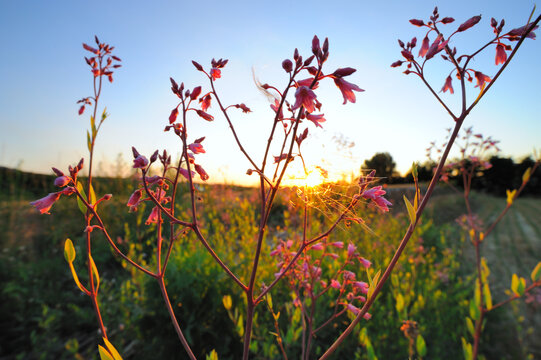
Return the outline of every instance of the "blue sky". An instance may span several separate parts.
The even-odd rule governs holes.
[[[357,95],[357,103],[343,106],[341,95],[332,82],[323,83],[318,92],[327,120],[322,131],[309,126],[311,135],[305,153],[311,163],[322,163],[333,171],[357,171],[364,160],[377,152],[389,151],[402,171],[406,171],[413,161],[423,161],[429,141],[443,139],[452,121],[417,77],[405,75],[388,65],[401,58],[396,39],[422,38],[425,32],[409,24],[411,18],[427,19],[436,4],[441,15],[454,17],[457,21],[447,27],[454,28],[473,15],[483,14],[482,22],[469,31],[453,38],[453,45],[461,52],[469,52],[491,38],[490,17],[505,18],[507,30],[525,24],[533,5],[531,1],[466,1],[440,2],[422,1],[350,2],[250,1],[225,2],[137,1],[51,1],[1,1],[0,6],[0,34],[3,50],[0,59],[0,166],[18,167],[24,170],[45,173],[53,166],[63,169],[86,156],[86,132],[89,114],[78,117],[76,101],[91,94],[92,76],[83,58],[82,42],[92,43],[94,33],[102,40],[116,47],[115,54],[123,59],[123,67],[116,72],[114,84],[105,84],[102,100],[110,114],[98,139],[96,156],[103,172],[115,172],[109,167],[121,153],[126,163],[130,162],[132,144],[148,156],[156,149],[167,149],[175,155],[179,145],[171,134],[162,132],[171,110],[177,103],[170,91],[169,76],[191,88],[197,85],[209,86],[191,64],[193,59],[208,67],[212,57],[230,59],[217,86],[225,103],[245,103],[255,111],[249,114],[232,113],[240,138],[258,160],[273,118],[268,102],[255,87],[252,72],[262,81],[282,88],[288,79],[281,68],[282,59],[291,58],[295,46],[306,58],[314,34],[330,39],[330,56],[326,72],[348,66],[358,70],[348,79],[367,91]],[[541,124],[539,113],[541,69],[539,65],[541,43],[531,40],[526,42],[506,71],[464,124],[501,141],[502,153],[519,159],[541,145]],[[194,117],[190,122],[192,137],[208,136],[204,143],[207,152],[198,158],[214,179],[246,183],[249,179],[244,174],[248,165],[235,148],[225,122],[214,106],[208,111],[217,117],[213,124]],[[450,68],[440,60],[427,67],[434,89],[440,89]],[[471,64],[491,77],[497,71],[493,47]],[[338,148],[332,139],[339,137],[356,144],[350,148]],[[448,93],[441,96],[456,109],[459,97]],[[476,96],[479,90],[469,87],[469,95]]]

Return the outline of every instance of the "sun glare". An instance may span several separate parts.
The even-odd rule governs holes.
[[[308,187],[313,188],[318,186],[330,180],[325,176],[324,170],[317,167],[308,171],[306,175],[303,170],[302,173],[293,175],[284,181],[284,185],[289,186]]]

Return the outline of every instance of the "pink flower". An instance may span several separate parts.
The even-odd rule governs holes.
[[[175,122],[177,118],[178,114],[179,113],[178,108],[174,108],[176,109],[173,109],[170,115],[169,119],[169,123],[171,124]]]
[[[392,204],[392,203],[383,197],[379,197],[375,199],[375,202],[379,209],[383,211],[384,212],[388,212],[389,210],[388,206],[391,206]]]
[[[418,54],[419,57],[424,57],[426,54],[430,46],[429,40],[428,36],[424,36],[426,37],[423,39],[421,47]]]
[[[54,184],[55,186],[62,187],[66,186],[70,181],[70,178],[66,176],[60,176],[55,179]]]
[[[303,106],[309,114],[315,110],[314,101],[317,97],[315,93],[311,89],[306,86],[300,86],[296,91],[295,95],[296,101],[291,110],[295,110]]]
[[[372,316],[370,313],[365,313],[363,316],[364,319],[366,320],[370,320]]]
[[[147,225],[151,224],[152,223],[157,223],[158,221],[159,209],[156,205],[152,210],[150,214],[145,223]]]
[[[193,152],[194,154],[205,153],[205,151],[203,147],[200,143],[193,143],[189,145],[188,146],[189,150]]]
[[[147,158],[142,155],[138,155],[133,161],[133,168],[145,168],[148,164],[149,162]]]
[[[201,108],[203,111],[207,111],[211,104],[211,98],[210,94],[207,94],[207,95],[201,98],[200,98],[199,102],[201,103]]]
[[[356,85],[348,82],[342,78],[335,78],[334,81],[337,87],[338,87],[342,94],[344,98],[344,103],[342,104],[346,104],[348,100],[349,101],[355,104],[356,100],[356,99],[355,95],[353,91],[361,92],[365,91]]]
[[[462,24],[461,24],[457,30],[457,32],[461,32],[466,30],[477,24],[481,19],[481,16],[474,16]]]
[[[360,310],[359,308],[353,305],[348,303],[347,306],[347,310],[352,312],[352,313],[356,315],[359,314]]]
[[[187,179],[188,179],[189,181],[190,177],[188,170],[183,168],[180,168],[179,171],[179,173]],[[193,178],[195,176],[195,172],[193,171],[191,171],[191,177]]]
[[[220,70],[216,68],[212,68],[210,72],[212,79],[213,80],[217,80],[215,79],[221,78],[221,70]]]
[[[198,164],[195,164],[195,169],[196,171],[199,175],[201,179],[201,180],[205,181],[209,179],[209,175],[207,173],[203,168],[203,167]]]
[[[371,264],[372,263],[368,260],[362,257],[359,257],[359,260],[361,263],[366,269],[370,268]]]
[[[497,65],[505,63],[507,59],[507,54],[503,45],[502,44],[498,44],[496,47],[496,51],[495,64]]]
[[[340,289],[341,287],[341,285],[337,280],[333,279],[332,278],[330,286],[336,289]]]
[[[40,211],[41,214],[50,214],[49,211],[52,206],[60,197],[62,193],[63,192],[57,192],[55,193],[50,193],[45,197],[32,202],[30,204],[36,207],[36,209]]]
[[[324,119],[324,114],[314,115],[307,113],[306,116],[307,119],[313,122],[316,126],[317,127],[323,127],[319,124],[326,121],[325,117]]]
[[[476,71],[475,73],[475,77],[477,82],[477,85],[474,87],[480,87],[482,91],[483,90],[486,82],[490,82],[491,80],[491,78],[480,72]]]
[[[376,200],[376,198],[381,196],[385,194],[386,193],[385,190],[382,190],[382,186],[377,186],[366,190],[362,193],[362,197],[363,197],[366,199]]]
[[[310,248],[313,250],[323,250],[324,248],[322,243],[318,243],[314,245]]]
[[[360,289],[361,293],[366,294],[368,293],[369,285],[365,282],[361,281],[357,281],[353,283],[353,286],[359,289]]]
[[[271,109],[275,111],[276,113],[278,110],[278,106],[279,108],[280,102],[276,99],[275,98],[275,103],[270,105]],[[278,119],[282,119],[284,117],[283,114],[282,107],[280,110],[280,115],[279,113]]]
[[[349,243],[348,245],[347,252],[348,257],[352,257],[354,254],[356,250],[356,248],[353,244]]]
[[[214,119],[215,118],[211,115],[205,112],[200,110],[196,110],[197,114],[205,120],[208,121],[213,121]]]
[[[343,273],[344,280],[355,280],[356,275],[353,272],[345,270]]]
[[[343,242],[339,241],[340,242],[334,242],[329,245],[340,248],[343,248]]]
[[[139,189],[134,192],[133,192],[128,201],[127,206],[134,207],[138,205],[142,196],[142,189]]]
[[[441,91],[446,92],[448,89],[451,94],[454,94],[454,90],[452,86],[452,80],[451,76],[448,76],[444,85],[441,90]]]

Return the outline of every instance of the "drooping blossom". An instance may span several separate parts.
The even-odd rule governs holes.
[[[195,154],[204,153],[206,152],[203,147],[200,143],[193,143],[188,145],[189,150],[193,152]]]
[[[354,287],[360,289],[361,293],[366,294],[368,293],[369,285],[365,282],[361,281],[357,281],[353,283],[353,285]]]
[[[368,260],[362,257],[359,257],[358,259],[363,266],[367,269],[371,266],[371,262]]]
[[[212,80],[217,80],[215,79],[221,78],[221,70],[220,70],[216,68],[212,68],[210,72],[210,74],[212,78]]]
[[[188,180],[190,179],[190,176],[188,170],[183,168],[180,168],[178,172]],[[191,177],[193,178],[195,176],[195,172],[193,171],[191,171]]]
[[[58,187],[63,187],[67,185],[70,181],[71,179],[67,176],[63,175],[56,178],[54,182],[54,185]]]
[[[208,121],[213,121],[214,119],[215,118],[211,115],[205,112],[200,110],[196,110],[197,114],[205,120]]]
[[[388,205],[389,206],[393,204],[383,197],[387,191],[383,190],[381,186],[377,186],[375,187],[374,187],[364,191],[361,196],[366,199],[372,200],[376,205],[379,209],[385,212],[389,211]]]
[[[346,307],[347,307],[347,310],[351,312],[355,315],[356,315],[360,313],[360,309],[357,307],[353,305],[348,303]]]
[[[342,78],[335,78],[334,81],[336,85],[342,93],[344,100],[343,104],[346,104],[348,100],[352,103],[356,103],[356,98],[354,92],[352,91],[363,92],[364,90],[360,88],[356,85],[348,82]]]
[[[207,94],[207,95],[201,98],[200,98],[199,102],[201,103],[201,108],[203,111],[207,111],[211,104],[211,98],[210,94]]]
[[[135,209],[139,203],[141,199],[142,195],[142,189],[139,189],[134,192],[133,192],[128,201],[127,206],[128,206],[132,209]]]
[[[148,164],[149,162],[147,158],[142,155],[138,155],[133,161],[133,168],[145,168]]]
[[[308,113],[312,113],[315,109],[314,102],[317,97],[315,93],[309,87],[305,86],[300,86],[296,91],[295,95],[296,101],[291,110],[295,110],[303,106]]]
[[[347,253],[348,257],[352,257],[354,254],[356,250],[356,247],[351,243],[348,244]]]
[[[448,89],[451,94],[454,94],[454,91],[452,85],[452,80],[451,76],[448,76],[443,87],[442,87],[441,91],[446,92]]]
[[[202,166],[198,164],[195,164],[195,169],[196,171],[199,175],[201,179],[201,180],[205,181],[209,179],[209,176]]]
[[[156,205],[152,210],[150,214],[145,223],[146,225],[150,225],[152,223],[157,223],[159,218],[159,209]],[[163,222],[163,219],[160,220]]]
[[[41,214],[50,214],[49,211],[52,206],[60,197],[62,193],[63,192],[57,192],[55,193],[50,193],[45,197],[32,202],[30,204],[36,207],[36,209],[40,211]]]
[[[474,87],[480,87],[482,91],[483,90],[486,82],[490,82],[491,80],[491,78],[484,74],[480,72],[476,71],[475,73],[475,77],[477,82],[477,85]]]
[[[169,123],[172,124],[176,121],[178,114],[179,113],[178,108],[174,108],[171,113],[169,117]]]
[[[424,57],[426,54],[430,46],[430,41],[427,34],[423,40],[422,43],[421,47],[418,54],[419,57]]]
[[[326,121],[325,117],[324,119],[324,114],[315,115],[307,113],[305,117],[316,125],[316,127],[323,127],[319,124]]]
[[[337,280],[333,279],[332,278],[330,286],[333,288],[338,289],[342,288],[341,287],[341,285]]]
[[[481,18],[480,14],[479,16],[475,16],[467,20],[467,21],[460,25],[458,29],[457,28],[457,32],[461,32],[466,30],[472,27],[478,23],[481,19]]]
[[[507,54],[503,45],[502,44],[498,44],[496,47],[496,49],[495,64],[497,65],[505,63],[507,59]]]
[[[323,244],[322,243],[318,243],[314,245],[309,249],[314,250],[323,250],[324,248]]]

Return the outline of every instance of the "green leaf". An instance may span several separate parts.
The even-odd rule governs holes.
[[[514,197],[516,193],[517,190],[515,189],[513,190],[506,190],[507,200],[507,204],[510,205],[513,203]]]
[[[519,291],[518,293],[519,280],[517,275],[515,274],[512,275],[511,289],[512,291],[515,295],[520,296]]]
[[[90,134],[87,129],[87,147],[90,153],[92,150],[92,143]]]
[[[96,197],[95,192],[93,188],[92,184],[90,184],[90,204],[92,205],[96,203]]]
[[[366,345],[369,340],[367,335],[367,331],[366,328],[362,328],[362,329],[359,334],[359,340],[362,345],[366,346]]]
[[[101,360],[115,360],[111,355],[105,348],[100,345],[98,345],[98,346],[100,357]]]
[[[91,265],[92,271],[94,278],[96,278],[95,292],[97,293],[99,288],[100,283],[100,279],[98,271],[92,256],[89,255],[89,260]]]
[[[470,313],[470,317],[474,320],[478,320],[480,317],[480,310],[478,306],[475,301],[476,300],[471,300],[473,301],[470,301],[469,311]]]
[[[522,179],[523,183],[527,183],[529,181],[531,174],[531,167],[529,167],[524,173],[522,177]]]
[[[379,277],[381,273],[381,270],[378,270],[374,277],[372,278],[369,273],[368,269],[366,269],[368,275],[369,281],[370,286],[369,287],[367,295],[369,299],[371,297],[377,286]]]
[[[97,131],[96,129],[95,120],[95,119],[92,115],[90,118],[91,126],[92,136],[93,140],[95,136]]]
[[[472,360],[473,358],[472,345],[469,343],[463,338],[462,339],[462,344],[464,356],[465,360]]]
[[[68,263],[72,263],[74,260],[76,256],[76,254],[72,241],[68,238],[67,240],[66,238],[64,249],[64,256],[66,260]]]
[[[518,295],[520,296],[524,295],[526,287],[526,283],[524,278],[522,277],[520,277],[517,289]]]
[[[102,114],[101,121],[102,122],[107,118],[109,114],[107,114],[106,110],[108,109],[105,107]]]
[[[104,337],[103,340],[106,346],[108,351],[112,354],[114,360],[122,360],[122,358],[121,356],[114,346]]]
[[[490,270],[486,262],[486,260],[483,256],[483,258],[481,258],[481,270],[482,280],[485,284],[487,281],[488,277],[490,274]],[[480,236],[482,234],[481,232]]]
[[[369,360],[378,360],[377,356],[376,355],[373,347],[371,343],[369,341],[366,347],[367,352],[367,356]]]
[[[532,272],[531,274],[531,278],[533,282],[537,282],[537,281],[541,280],[541,262],[539,262],[535,267]]]
[[[404,299],[401,293],[399,293],[396,297],[396,308],[398,313],[400,314],[404,308]]]
[[[416,347],[418,355],[422,357],[426,356],[427,351],[426,346],[426,344],[424,339],[420,334],[417,336],[416,343]]]
[[[471,337],[475,337],[475,329],[472,321],[471,318],[467,317],[466,318],[466,322],[467,328],[470,333],[473,336]]]
[[[492,303],[492,299],[490,290],[489,285],[487,282],[485,282],[483,288],[483,294],[485,302],[486,308],[487,310],[491,310],[493,305]]]
[[[267,303],[270,309],[274,308],[273,307],[272,298],[269,292],[266,296]]]
[[[86,215],[87,209],[85,205],[82,200],[78,197],[77,196],[77,200],[78,206],[83,215]],[[77,181],[76,187],[81,195],[85,200],[86,201],[87,199],[86,194],[84,190],[83,186],[81,182]]]
[[[415,211],[412,205],[405,195],[404,194],[403,198],[406,205],[411,224],[415,224],[416,216]]]
[[[232,307],[232,299],[230,295],[224,295],[222,299],[223,304],[225,309],[228,310],[230,310]]]
[[[73,262],[70,262],[69,265],[72,275],[73,278],[75,282],[78,287],[83,293],[87,294],[87,292],[80,282],[78,278],[78,276],[73,265]]]
[[[218,360],[218,356],[217,352],[213,349],[207,356],[206,354],[206,360]]]

